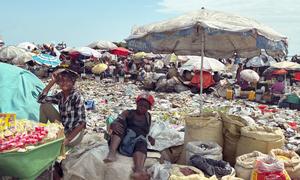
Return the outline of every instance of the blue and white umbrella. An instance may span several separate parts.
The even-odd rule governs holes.
[[[54,67],[58,67],[56,66],[60,65],[61,61],[60,62],[59,58],[46,54],[38,54],[40,55],[36,55],[32,57],[34,61],[38,63],[38,64]]]

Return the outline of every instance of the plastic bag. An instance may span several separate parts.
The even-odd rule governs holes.
[[[257,159],[255,165],[254,170],[253,170],[251,179],[254,180],[290,180],[290,178],[284,168],[284,163],[279,161],[273,157],[269,156],[265,157],[262,157]]]
[[[275,158],[279,160],[279,161],[284,163],[285,170],[286,170],[289,175],[292,179],[300,179],[300,158],[298,154],[297,154],[293,151],[286,151],[279,149],[273,149],[270,151],[270,155]]]
[[[186,160],[189,161],[190,157],[194,155],[199,155],[205,158],[207,158],[217,160],[222,160],[222,147],[217,144],[218,143],[213,142],[195,141],[191,141],[193,142],[189,142],[186,146]]]
[[[179,132],[176,130],[171,128],[169,124],[166,122],[157,122],[151,127],[149,135],[153,137],[156,141],[154,146],[152,146],[149,142],[148,145],[148,149],[157,150],[157,151],[161,151],[170,147],[174,146],[178,146],[183,144],[184,142],[184,134],[183,132]]]

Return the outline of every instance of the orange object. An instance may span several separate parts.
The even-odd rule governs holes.
[[[226,92],[226,99],[231,100],[233,99],[233,90],[227,89]]]
[[[255,100],[256,93],[254,92],[256,91],[250,91],[248,95],[248,100],[252,101]]]
[[[215,81],[214,83],[213,77],[210,72],[204,71],[203,72],[203,89],[206,89],[215,84]],[[193,77],[191,81],[191,85],[194,86],[198,86],[196,87],[200,88],[200,73],[198,70]]]
[[[273,70],[272,74],[277,75],[283,75],[289,73],[284,69],[279,69],[274,71]]]
[[[278,69],[280,70],[275,70],[271,73],[274,75],[283,75],[289,73],[284,69]]]

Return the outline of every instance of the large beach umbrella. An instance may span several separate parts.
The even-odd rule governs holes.
[[[226,66],[222,63],[216,59],[205,57],[204,56],[203,63],[203,70],[215,72],[221,71],[225,71],[226,70]],[[200,70],[201,68],[201,56],[187,56],[189,60],[185,63],[182,65],[181,69],[192,71],[190,70]]]
[[[24,49],[28,51],[31,51],[35,49],[36,48],[38,47],[34,44],[29,42],[23,42],[21,43],[20,43],[16,46],[23,49]]]
[[[88,57],[94,56],[92,57],[100,58],[102,57],[101,53],[89,47],[82,47],[78,48],[75,48],[74,51],[77,51],[81,54],[85,56],[90,56]]]
[[[259,76],[256,72],[250,69],[244,69],[246,70],[242,70],[240,74],[241,79],[242,79],[248,82],[258,82],[260,77]]]
[[[37,63],[41,65],[44,65],[52,67],[58,67],[56,66],[60,65],[61,61],[60,62],[59,58],[52,56],[48,54],[40,54],[38,55],[32,56],[32,59]]]
[[[109,41],[97,41],[95,42],[94,42],[88,45],[88,47],[95,49],[106,50],[112,50],[117,48],[117,46],[113,43]]]
[[[23,49],[15,46],[6,46],[8,47],[1,48],[0,51],[0,60],[3,61],[9,61],[13,60],[13,59],[18,57],[24,53],[27,52]]]
[[[249,58],[260,54],[261,49],[265,49],[268,54],[272,54],[273,57],[287,55],[287,37],[260,23],[254,20],[232,14],[216,11],[202,9],[173,19],[139,27],[134,29],[132,33],[126,40],[128,44],[129,48],[139,51],[158,53],[166,53],[164,54],[174,53],[177,55],[201,55],[201,48],[203,44],[204,55],[207,57],[221,58],[232,57],[233,53],[237,52],[239,56]]]
[[[177,55],[201,55],[202,57],[201,62],[204,56],[208,57],[219,58],[231,57],[236,52],[242,57],[250,58],[260,54],[260,49],[265,49],[268,53],[274,56],[283,56],[287,54],[287,37],[284,36],[270,28],[254,20],[232,14],[202,9],[173,19],[161,22],[143,26],[134,29],[131,35],[126,39],[129,48],[139,51],[158,53],[174,53]],[[200,88],[200,94],[202,94],[202,88]],[[201,84],[203,80],[201,79]]]

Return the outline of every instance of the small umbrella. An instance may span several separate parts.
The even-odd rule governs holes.
[[[92,73],[96,74],[100,74],[105,71],[108,67],[106,64],[100,63],[102,64],[99,64],[95,65],[92,69]]]
[[[226,70],[226,66],[224,64],[217,60],[212,58],[204,57],[203,64],[203,70],[210,71],[214,71],[212,72],[219,71],[224,71]],[[187,62],[182,65],[182,69],[191,71],[192,70],[200,70],[201,68],[201,56],[188,56],[186,57],[190,59]]]
[[[119,56],[127,56],[132,53],[132,52],[127,49],[122,47],[118,47],[118,48],[111,50],[111,53]]]
[[[178,57],[173,53],[166,56],[166,61],[170,63],[176,63],[178,59]]]
[[[109,41],[97,41],[95,42],[94,42],[88,45],[88,47],[95,49],[106,50],[112,50],[117,48],[117,46],[113,43]]]
[[[73,47],[67,47],[63,49],[62,48],[61,52],[67,52],[65,53],[69,52],[74,51],[75,48]]]
[[[285,75],[289,72],[284,69],[277,69],[279,70],[275,70],[271,73],[274,75]]]
[[[59,58],[52,56],[48,54],[40,54],[38,55],[32,56],[32,59],[36,62],[41,65],[44,65],[52,67],[58,67],[56,66],[60,65],[61,61],[60,62]]]
[[[28,42],[24,42],[19,44],[18,43],[17,47],[24,49],[28,51],[32,51],[34,49],[38,47],[32,43]]]
[[[260,77],[259,76],[255,71],[248,69],[244,69],[246,70],[242,70],[240,74],[241,79],[242,79],[248,82],[258,82]]]
[[[135,53],[133,56],[133,58],[138,60],[141,59],[145,58],[147,55],[147,53],[143,52],[137,52],[139,53]]]
[[[26,52],[25,50],[14,46],[6,46],[8,47],[1,48],[0,51],[0,60],[5,61],[12,60],[17,57],[21,55]]]
[[[23,65],[27,62],[32,60],[33,58],[31,57],[35,55],[36,54],[29,52],[24,52],[24,53],[18,56],[12,60],[12,64],[19,65]]]
[[[102,57],[101,53],[89,47],[82,47],[78,48],[75,48],[74,50],[79,52],[81,54],[85,56],[90,56],[88,57],[92,56],[97,58],[101,58]]]
[[[292,70],[299,70],[300,68],[300,64],[294,62],[286,61],[281,61],[283,62],[279,62],[271,65],[271,68],[281,69]]]
[[[261,56],[257,56],[252,58],[246,63],[246,67],[259,67],[270,66],[275,63],[277,62],[270,56],[264,55],[259,55]]]

